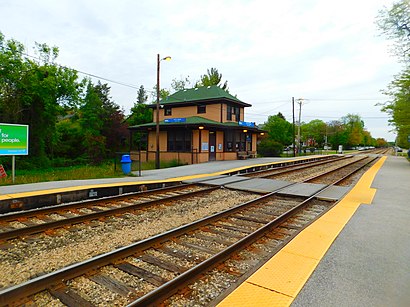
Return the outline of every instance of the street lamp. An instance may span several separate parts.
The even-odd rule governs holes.
[[[169,56],[167,56],[161,59],[159,54],[157,54],[157,90],[156,111],[156,150],[155,161],[156,169],[160,169],[160,158],[159,137],[159,131],[160,133],[159,124],[159,110],[160,90],[160,62],[163,60],[169,61],[172,58]]]

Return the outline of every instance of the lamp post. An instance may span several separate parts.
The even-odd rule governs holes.
[[[166,61],[172,60],[170,56],[165,57],[161,59],[159,54],[157,54],[157,90],[156,111],[156,150],[155,161],[156,169],[160,169],[160,157],[159,136],[160,131],[159,126],[159,110],[160,90],[160,62],[163,60],[168,60]]]

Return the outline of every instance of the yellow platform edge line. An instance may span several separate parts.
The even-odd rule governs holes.
[[[258,306],[290,306],[336,238],[361,204],[371,204],[376,190],[371,187],[372,182],[385,161],[387,157],[383,156],[360,178],[358,182],[342,200],[328,212],[300,233],[279,252],[275,255],[221,302],[216,306],[221,307],[234,306],[251,307]],[[256,292],[264,298],[252,297],[250,289],[254,290],[259,287],[265,291]]]
[[[61,193],[82,190],[98,188],[114,187],[119,186],[139,185],[159,183],[165,183],[179,181],[202,178],[206,177],[222,175],[232,172],[240,171],[248,168],[264,166],[296,161],[301,160],[310,160],[319,156],[315,155],[313,156],[309,156],[309,158],[303,159],[293,159],[281,161],[271,162],[264,163],[245,166],[231,169],[218,172],[177,177],[160,180],[136,181],[120,182],[101,184],[95,184],[76,186],[67,187],[25,192],[13,193],[0,195],[0,200],[6,200],[25,197],[30,197],[51,194]]]

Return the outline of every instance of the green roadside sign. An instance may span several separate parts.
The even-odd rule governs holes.
[[[29,131],[28,125],[9,124],[5,123],[0,123],[0,155],[12,155],[10,156],[19,155],[28,155],[28,151]]]

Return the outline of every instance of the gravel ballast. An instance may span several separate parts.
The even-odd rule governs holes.
[[[83,261],[92,257],[135,242],[165,231],[188,223],[242,203],[259,197],[259,195],[225,189],[218,189],[204,196],[199,196],[177,201],[145,210],[137,210],[132,213],[125,214],[120,217],[113,217],[105,221],[96,221],[89,225],[84,224],[57,231],[52,235],[41,234],[36,238],[25,241],[19,240],[10,241],[15,247],[0,250],[0,256],[2,260],[0,264],[0,287],[3,288],[20,283],[38,276],[77,262]]]

